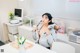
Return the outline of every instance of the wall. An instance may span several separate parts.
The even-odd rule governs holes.
[[[16,6],[17,8],[17,0],[0,0],[0,40],[3,41],[4,41],[5,38],[3,37],[5,36],[4,33],[5,30],[3,30],[3,24],[4,22],[8,22],[9,16],[8,16],[10,11],[11,13],[13,11]]]
[[[35,16],[41,15],[40,16],[44,13],[46,12],[50,12],[51,13],[53,17],[58,18],[64,18],[75,19],[73,20],[78,19],[79,19],[80,15],[79,15],[80,13],[79,8],[80,10],[80,2],[70,2],[70,0],[26,0],[22,1],[18,1],[18,8],[23,8],[24,10],[24,15]],[[71,1],[72,1],[73,0],[71,0]]]
[[[33,9],[33,14],[34,16],[38,15],[42,15],[43,13],[47,12],[51,13],[54,17],[65,17],[65,1],[67,0],[33,0],[33,7],[32,11]]]
[[[66,17],[73,18],[73,19],[77,18],[75,19],[80,19],[80,14],[79,16],[80,12],[80,1],[78,0],[72,0],[71,2],[68,0],[66,0],[66,9],[65,7],[66,13]]]
[[[24,12],[23,16],[31,16],[31,6],[32,0],[24,0],[22,1],[18,0],[18,7],[16,8],[22,8],[23,10],[23,14]]]
[[[79,11],[80,7],[80,2],[70,2],[70,0],[31,0],[33,1],[32,5],[33,3],[33,7],[32,10],[34,15],[39,15],[40,14],[41,15],[46,12],[50,12],[54,17],[57,17],[62,18],[60,17],[65,18],[76,18],[74,17],[79,18],[80,17],[79,13],[80,15],[80,9]]]

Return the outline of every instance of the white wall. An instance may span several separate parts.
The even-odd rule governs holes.
[[[23,1],[18,1],[18,6],[19,8],[23,8],[24,10],[24,15],[36,16],[41,15],[46,12],[48,12],[52,14],[54,16],[52,17],[65,18],[69,18],[74,19],[72,18],[77,19],[79,19],[80,15],[79,16],[80,12],[80,9],[79,11],[80,7],[80,2],[70,2],[70,0],[25,0]]]
[[[46,12],[52,13],[51,14],[55,17],[64,17],[65,15],[65,1],[67,0],[33,0],[33,6],[32,11],[33,9],[33,13],[36,17],[36,15],[41,15]]]
[[[68,17],[68,18],[73,18],[73,19],[80,19],[80,2],[75,2],[75,1],[74,2],[71,2],[69,0],[66,0],[66,7],[65,10],[66,10],[66,17]],[[77,0],[76,1],[77,1]]]
[[[26,15],[29,16],[31,15],[31,5],[32,1],[30,0],[24,0],[22,1],[18,0],[18,7],[16,8],[22,8],[24,13],[23,13],[25,17]]]
[[[23,8],[24,12],[24,15],[28,15],[32,16],[41,15],[46,12],[50,12],[54,17],[64,17],[65,16],[64,11],[65,13],[64,9],[65,11],[65,5],[64,5],[66,0],[25,0],[23,1],[18,1],[18,8]]]
[[[57,17],[62,18],[60,17],[65,18],[73,18],[71,19],[76,18],[80,18],[80,14],[79,16],[80,12],[80,2],[70,2],[70,0],[32,0],[33,2],[33,6],[32,10],[34,15],[41,15],[46,12],[50,12],[53,16],[53,17]]]
[[[17,0],[0,0],[0,40],[4,41],[4,40],[3,36],[4,37],[3,33],[4,35],[3,24],[4,22],[8,22],[9,16],[8,16],[10,11],[11,13],[13,11],[16,6],[17,8]]]

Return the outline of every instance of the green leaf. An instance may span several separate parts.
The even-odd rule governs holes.
[[[22,43],[23,45],[26,40],[25,38],[23,42]]]

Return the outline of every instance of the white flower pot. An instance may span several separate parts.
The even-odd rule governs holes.
[[[26,53],[26,48],[25,50],[24,45],[19,45],[19,53]]]

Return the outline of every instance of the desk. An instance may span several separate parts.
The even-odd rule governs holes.
[[[24,34],[24,38],[25,37],[29,40],[34,42],[34,40],[32,34],[33,27],[28,26],[24,25],[20,26],[18,28],[19,34],[19,36],[23,36]]]
[[[57,53],[54,51],[52,51],[44,47],[39,45],[27,40],[27,42],[34,44],[33,45],[33,47],[32,48],[26,49],[26,53]],[[14,48],[9,44],[11,43],[7,44],[2,46],[0,46],[0,49],[4,49],[4,52],[2,53],[19,53],[19,50],[15,48]]]

